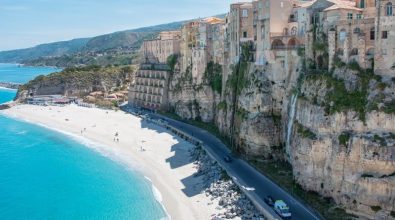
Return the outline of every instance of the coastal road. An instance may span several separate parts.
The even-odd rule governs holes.
[[[275,215],[274,211],[263,202],[265,197],[269,195],[275,199],[280,199],[286,202],[292,213],[292,219],[299,220],[317,220],[321,219],[316,213],[307,207],[301,202],[296,199],[280,187],[243,160],[238,158],[232,157],[232,162],[227,163],[223,160],[224,156],[229,155],[231,152],[218,138],[206,131],[197,127],[156,114],[152,113],[148,113],[149,116],[154,119],[160,119],[164,120],[174,127],[202,141],[211,155],[217,160],[233,179],[242,185],[245,190],[254,200],[271,213]],[[278,219],[282,219],[279,216]]]

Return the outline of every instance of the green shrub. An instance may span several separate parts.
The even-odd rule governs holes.
[[[178,56],[174,54],[172,55],[170,55],[167,59],[167,64],[169,67],[172,73],[173,71],[174,73],[175,66],[177,62],[178,58]]]
[[[380,143],[381,146],[387,146],[387,144],[385,138],[382,137],[376,134],[377,135],[374,135],[373,141],[377,143]]]
[[[386,89],[385,88],[389,85],[385,84],[387,83],[381,82],[377,84],[377,88],[382,91]]]
[[[227,105],[226,101],[222,101],[218,104],[217,108],[220,110],[226,110],[227,109]]]
[[[215,92],[221,93],[222,91],[222,66],[219,64],[218,64],[211,61],[207,64],[207,66],[206,70],[204,74],[204,78],[208,81],[208,83]]]
[[[338,138],[339,142],[340,145],[347,146],[351,136],[350,133],[344,132],[346,133],[342,133]]]
[[[390,114],[394,114],[395,112],[395,100],[393,101],[385,104],[385,105],[384,109],[383,109],[385,113]]]
[[[371,206],[372,211],[377,212],[383,209],[379,206]]]
[[[361,71],[361,68],[358,62],[354,61],[350,62],[347,66],[348,68],[352,70]]]
[[[296,124],[297,126],[297,131],[299,135],[303,138],[308,138],[312,140],[316,140],[317,138],[316,134],[312,132],[312,131],[307,128],[306,128],[302,125],[298,123]]]

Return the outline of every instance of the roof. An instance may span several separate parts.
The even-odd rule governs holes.
[[[305,2],[299,2],[295,3],[296,5],[296,7],[300,7],[305,8],[309,7],[315,3],[317,1],[315,0],[311,0],[313,1]]]
[[[209,17],[204,19],[201,21],[206,22],[212,24],[217,24],[226,22],[224,20],[216,17]]]
[[[340,9],[353,10],[361,11],[363,10],[356,7],[356,3],[355,1],[343,0],[325,0],[331,3],[333,3],[333,5],[325,9],[324,11],[327,11]],[[305,8],[312,6],[313,4],[317,2],[317,0],[311,0],[313,1],[305,2],[298,2],[296,3],[296,7],[300,7]]]
[[[354,6],[352,6],[345,4],[335,4],[325,9],[324,11],[328,11],[341,9],[350,10],[361,11],[363,10]]]

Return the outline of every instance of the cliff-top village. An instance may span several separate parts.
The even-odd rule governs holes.
[[[275,72],[282,72],[291,73],[297,69],[298,50],[303,50],[308,63],[316,61],[320,66],[332,68],[337,59],[344,63],[357,62],[361,68],[371,68],[374,62],[375,74],[393,76],[395,72],[394,64],[395,48],[394,39],[395,24],[393,8],[394,1],[390,0],[285,0],[261,0],[249,2],[242,2],[231,4],[230,11],[224,19],[214,17],[188,22],[178,31],[161,32],[157,39],[144,42],[141,50],[143,55],[141,68],[136,75],[135,85],[131,88],[129,98],[130,102],[138,106],[156,109],[165,108],[168,104],[168,70],[161,68],[151,68],[150,64],[158,67],[167,64],[167,59],[172,55],[179,56],[179,65],[176,70],[181,72],[192,71],[192,84],[201,84],[208,63],[212,62],[220,65],[224,68],[228,68],[239,61],[242,51],[241,44],[248,44],[251,54],[250,61],[254,62],[256,66],[264,66],[270,64]],[[319,41],[327,45],[327,50],[317,55],[320,45]],[[327,52],[329,56],[329,63],[325,65],[323,58]],[[228,80],[225,74],[224,81]]]
[[[214,11],[227,10],[226,14],[115,33],[94,38],[82,44],[80,53],[55,57],[43,57],[32,63],[66,63],[71,66],[58,73],[40,76],[22,85],[2,84],[9,87],[18,86],[15,101],[0,106],[4,114],[58,129],[102,144],[98,150],[114,157],[134,169],[137,164],[163,195],[163,203],[173,219],[244,219],[249,220],[290,218],[299,220],[322,219],[350,219],[395,220],[395,0],[255,0],[232,3],[229,10],[223,4]],[[54,51],[59,52],[61,43],[56,43]],[[93,47],[88,54],[84,54],[87,46]],[[188,1],[187,8],[193,3]]]

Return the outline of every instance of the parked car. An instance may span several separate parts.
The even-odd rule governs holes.
[[[275,202],[273,198],[269,195],[270,196],[268,196],[265,198],[264,199],[265,203],[270,206],[273,207]]]
[[[291,215],[292,216],[289,208],[285,202],[281,200],[276,200],[274,204],[274,209],[277,214],[284,219],[291,219]]]
[[[228,155],[224,157],[224,161],[228,163],[232,162],[232,158]]]

